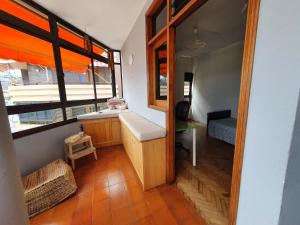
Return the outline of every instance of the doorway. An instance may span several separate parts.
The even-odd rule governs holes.
[[[151,58],[149,59],[153,51],[150,46],[159,38],[163,37],[167,46],[167,95],[167,99],[163,102],[164,106],[158,109],[166,112],[167,146],[166,159],[167,157],[167,181],[171,182],[175,180],[175,100],[176,60],[175,42],[176,38],[175,31],[178,26],[194,12],[200,7],[204,6],[207,1],[195,0],[180,1],[174,0],[155,0],[149,8],[146,15],[147,37],[148,86],[148,91],[152,89],[152,84],[148,82],[151,77],[151,69],[153,66]],[[246,128],[251,81],[257,26],[260,0],[248,0],[246,12],[247,16],[245,37],[242,66],[242,74],[241,79],[239,105],[237,113],[237,118],[236,139],[234,153],[229,209],[229,224],[232,225],[236,224],[236,219],[238,206],[240,185]],[[163,29],[152,36],[152,18],[157,15],[155,12],[160,9],[162,4],[166,4],[166,17],[167,21]]]

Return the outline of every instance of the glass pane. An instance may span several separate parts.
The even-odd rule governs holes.
[[[61,47],[61,54],[64,73],[66,93],[67,99],[68,101],[73,100],[80,100],[93,99],[95,98],[94,91],[93,81],[93,77],[91,69],[91,59],[82,55],[76,53],[65,49]]]
[[[105,102],[101,103],[97,103],[97,111],[99,111],[103,110],[108,109],[107,103]]]
[[[0,25],[0,80],[4,94],[6,106],[40,103],[55,102],[60,100],[59,95],[55,65],[52,44],[32,36],[2,25]]]
[[[93,51],[94,53],[102,56],[106,58],[108,58],[108,54],[106,49],[103,48],[96,44],[93,44]]]
[[[122,83],[121,70],[121,66],[117,64],[115,66],[114,64],[115,71],[116,87],[116,93],[117,97],[123,97],[122,94]]]
[[[113,53],[114,55],[114,63],[120,63],[120,52],[115,52]]]
[[[52,109],[54,110],[50,110],[42,111],[25,113],[12,115],[9,115],[9,120],[12,133],[29,129],[42,126],[45,125],[63,121],[63,117],[62,110],[60,109]]]
[[[156,80],[156,99],[160,100],[164,100],[167,99],[167,61],[166,54],[167,46],[165,43],[158,48],[156,49],[155,54]]]
[[[108,65],[108,64],[95,60],[94,61],[94,70],[96,83],[97,97],[98,99],[105,98],[109,98],[113,97],[112,86],[112,79],[111,70]]]
[[[152,36],[154,36],[162,29],[166,26],[167,18],[167,9],[166,2],[164,2],[162,6],[158,9],[157,13],[153,15],[152,22]]]
[[[69,42],[82,48],[84,48],[84,40],[82,36],[76,33],[64,26],[60,24],[58,24],[58,34],[59,38],[63,39]]]
[[[1,0],[0,9],[7,13],[8,13],[23,20],[49,32],[50,32],[50,28],[48,18],[48,16],[38,11],[22,1],[18,0],[13,1],[11,0]]]
[[[186,6],[187,4],[190,0],[172,0],[172,16],[175,16],[180,10],[184,8],[185,4]]]
[[[91,105],[87,105],[75,106],[66,108],[67,119],[70,119],[77,118],[78,115],[81,115],[93,112],[95,112],[95,104],[89,104]]]

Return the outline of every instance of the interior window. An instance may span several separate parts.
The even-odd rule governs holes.
[[[153,16],[152,19],[152,36],[154,36],[161,30],[166,26],[167,18],[167,6],[165,1]]]
[[[172,0],[172,16],[175,16],[180,10],[184,8],[184,6],[191,0]]]
[[[156,72],[155,70],[156,76],[156,99],[160,100],[164,100],[167,99],[167,56],[166,58],[167,45],[165,44],[163,44],[155,50],[155,62]]]

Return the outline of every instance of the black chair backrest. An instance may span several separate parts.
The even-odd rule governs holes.
[[[190,107],[190,103],[187,101],[181,101],[179,102],[178,102],[175,109],[175,113],[176,119],[184,121],[188,120],[189,113]]]

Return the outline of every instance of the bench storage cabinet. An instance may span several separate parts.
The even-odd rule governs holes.
[[[122,143],[121,139],[120,126],[120,122],[118,117],[114,117],[112,118],[104,118],[85,120],[81,120],[81,123],[83,127],[84,132],[88,135],[91,136],[93,144],[96,148],[118,145]]]
[[[166,134],[165,129],[158,126],[138,115],[134,113],[122,113],[120,114],[122,141],[124,146],[127,154],[143,186],[143,189],[146,190],[157,186],[166,183]]]

